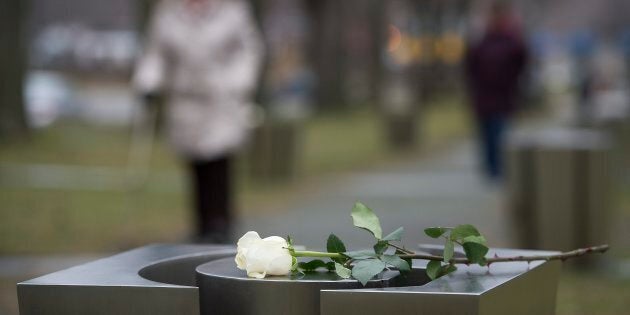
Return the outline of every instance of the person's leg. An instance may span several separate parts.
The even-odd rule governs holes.
[[[231,202],[230,163],[228,157],[222,157],[209,161],[196,161],[192,163],[193,167],[193,189],[196,212],[196,236],[201,240],[216,242],[223,242],[228,241],[230,226]]]
[[[191,161],[187,164],[189,165],[190,179],[190,188],[192,197],[191,205],[194,211],[193,217],[194,219],[195,228],[194,237],[199,238],[207,228],[205,224],[207,221],[205,217],[207,213],[203,210],[207,207],[207,198],[204,193],[205,188],[204,175],[204,168],[205,162],[201,161]]]
[[[478,118],[477,121],[478,143],[479,161],[479,165],[480,171],[483,176],[488,177],[490,172],[490,166],[489,168],[490,160],[490,143],[489,120],[485,118]]]
[[[486,129],[487,144],[486,153],[487,173],[490,179],[495,180],[500,180],[503,173],[503,160],[502,156],[503,148],[503,141],[505,125],[505,119],[502,117],[494,117],[489,119],[488,118]]]
[[[231,226],[232,198],[230,177],[230,159],[226,156],[212,161],[212,166],[210,182],[208,194],[210,197],[210,201],[208,223],[215,242],[227,242],[229,237]]]
[[[479,135],[481,164],[483,173],[486,177],[492,180],[500,179],[502,172],[502,147],[505,119],[498,117],[486,117],[478,119],[478,131]]]

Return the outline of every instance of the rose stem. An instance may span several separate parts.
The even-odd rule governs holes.
[[[494,257],[485,259],[487,264],[502,262],[506,262],[523,261],[527,262],[545,260],[545,261],[554,260],[564,260],[589,254],[596,253],[604,253],[609,249],[609,245],[608,244],[578,249],[553,255],[518,256],[506,257]],[[347,257],[340,253],[334,253],[311,251],[295,251],[294,256],[299,257],[342,258]],[[416,259],[442,261],[444,257],[436,255],[414,254],[403,254],[398,256],[402,258]],[[453,258],[448,262],[456,264],[470,264],[471,262],[466,258]]]
[[[295,251],[294,256],[297,257],[318,257],[335,258],[339,258],[346,257],[339,253],[318,252],[316,251]]]
[[[604,253],[609,249],[609,245],[602,245],[578,249],[553,255],[520,256],[504,257],[494,257],[486,259],[486,263],[491,264],[491,263],[504,262],[523,261],[527,262],[545,260],[545,261],[554,260],[564,260],[593,253]],[[404,258],[439,261],[443,261],[443,257],[436,255],[409,254],[405,255],[399,255],[399,257]],[[466,258],[453,258],[448,262],[456,264],[470,264],[471,262]]]

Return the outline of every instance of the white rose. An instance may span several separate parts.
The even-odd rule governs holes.
[[[263,278],[267,275],[286,275],[290,273],[293,263],[293,258],[288,249],[288,244],[286,240],[277,236],[273,236],[261,239],[258,233],[254,231],[249,231],[238,240],[237,245],[237,253],[235,260],[238,268],[242,270],[246,270],[249,277],[259,278]]]

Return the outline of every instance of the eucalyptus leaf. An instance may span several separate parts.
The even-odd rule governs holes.
[[[438,238],[442,236],[448,229],[440,227],[429,227],[431,228],[426,228],[424,231],[426,235],[432,238]]]
[[[429,278],[433,280],[438,278],[440,276],[441,272],[441,268],[442,266],[440,261],[435,261],[433,260],[428,262],[426,272],[429,277]]]
[[[399,228],[389,234],[382,239],[385,241],[400,241],[402,237],[403,231],[404,233],[404,229],[403,227],[399,227]]]
[[[477,229],[473,226],[468,224],[463,224],[465,225],[460,225],[456,227],[451,231],[450,238],[452,240],[461,240],[467,237],[472,236],[480,236],[480,234]]]
[[[396,268],[401,272],[406,272],[411,270],[411,267],[409,263],[405,260],[396,255],[384,255],[379,259],[385,263],[392,266]]]
[[[481,265],[485,265],[485,256],[489,250],[488,247],[482,244],[472,242],[468,242],[463,244],[463,246],[466,256],[471,263],[476,263]]]
[[[381,272],[386,266],[386,264],[380,260],[376,259],[366,259],[358,262],[352,269],[352,277],[359,281],[364,287],[368,281]]]
[[[382,237],[382,230],[379,219],[370,208],[361,203],[356,203],[352,210],[351,217],[352,215],[354,226],[364,229],[372,233],[374,237],[380,240]]]
[[[443,260],[448,263],[453,257],[454,253],[454,242],[449,239],[450,240],[447,240],[444,247],[443,256]]]
[[[347,268],[341,264],[337,263],[334,263],[335,269],[336,274],[340,277],[344,279],[346,279],[350,278],[352,274],[352,270],[348,268]]]

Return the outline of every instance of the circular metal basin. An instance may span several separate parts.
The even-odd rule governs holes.
[[[369,281],[365,287],[355,280],[339,278],[334,272],[319,271],[285,276],[273,276],[262,279],[248,278],[245,272],[237,268],[233,258],[227,258],[209,262],[197,267],[197,284],[199,288],[201,314],[320,314],[320,290],[331,290],[371,288],[380,288],[394,286],[419,285],[425,282],[425,277],[421,276],[423,270],[403,279],[397,271],[386,271]]]

